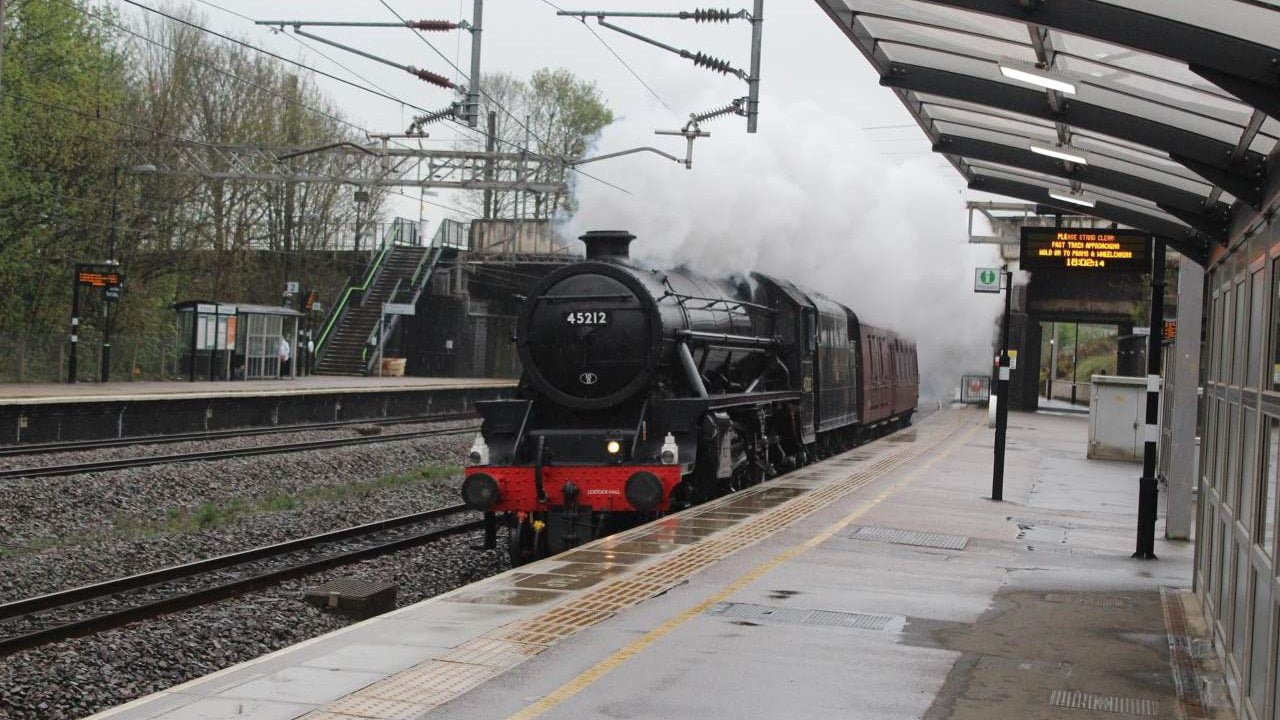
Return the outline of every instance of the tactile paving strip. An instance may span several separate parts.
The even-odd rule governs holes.
[[[967,546],[968,538],[964,536],[873,526],[858,526],[848,535],[852,539],[870,541],[877,541],[904,545],[945,549],[962,550]]]
[[[1159,712],[1159,702],[1151,699],[1098,695],[1079,691],[1056,690],[1051,693],[1049,705],[1056,707],[1122,714],[1149,716],[1157,716]]]
[[[439,660],[430,660],[420,665],[388,677],[348,696],[344,700],[365,697],[405,702],[429,707],[443,703],[485,682],[502,671],[490,666],[450,662]]]
[[[670,589],[701,569],[767,537],[838,499],[867,485],[885,473],[924,454],[968,424],[969,414],[959,413],[955,422],[937,428],[928,437],[933,442],[904,444],[843,479],[823,484],[777,482],[750,488],[700,506],[699,512],[729,511],[749,514],[733,526],[712,531],[645,565],[640,562],[653,556],[628,556],[589,546],[558,558],[567,562],[588,562],[588,556],[601,555],[601,561],[635,563],[638,569],[629,575],[604,582],[534,616],[518,620],[464,644],[441,657],[392,676],[347,696],[342,702],[365,697],[403,702],[428,708],[451,700],[550,646],[625,609]],[[668,533],[677,539],[683,534],[651,524],[614,535],[611,541],[655,540],[650,536]],[[333,715],[333,705],[311,715]],[[391,715],[354,716],[391,720]]]
[[[540,652],[546,646],[482,637],[476,638],[454,648],[438,659],[448,662],[490,666],[503,669],[515,666],[529,657]]]
[[[416,720],[423,717],[433,706],[395,700],[389,700],[371,696],[351,695],[336,702],[327,707],[325,712],[337,718],[377,718],[381,720]],[[306,716],[307,720],[320,720],[314,714]]]

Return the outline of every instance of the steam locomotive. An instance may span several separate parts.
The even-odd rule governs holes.
[[[756,273],[731,280],[715,280],[686,271],[642,268],[628,259],[633,235],[620,231],[592,231],[579,238],[586,244],[586,259],[551,272],[536,285],[518,317],[515,341],[524,369],[518,398],[478,403],[484,424],[472,448],[461,492],[467,506],[485,513],[493,543],[499,518],[510,527],[509,550],[514,565],[556,553],[627,524],[686,507],[769,478],[847,448],[868,437],[909,423],[919,398],[915,344],[890,331],[862,323],[851,309],[785,280]]]

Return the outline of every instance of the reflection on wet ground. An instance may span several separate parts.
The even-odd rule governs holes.
[[[876,455],[864,449],[832,458],[823,463],[788,474],[771,483],[746,488],[697,507],[656,520],[648,524],[564,553],[528,567],[528,572],[511,573],[501,578],[503,584],[461,593],[442,601],[524,607],[564,600],[566,592],[586,589],[643,564],[661,564],[661,558],[741,524],[810,492],[831,479],[831,469],[856,465]],[[892,442],[914,442],[917,436],[913,430],[888,437]]]

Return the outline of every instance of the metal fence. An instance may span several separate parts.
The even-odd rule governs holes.
[[[976,375],[962,375],[960,391],[960,402],[967,404],[985,404],[989,402],[991,377],[987,375]]]
[[[63,382],[67,380],[71,348],[67,333],[61,332],[29,337],[0,334],[0,382]],[[112,335],[111,377],[112,381],[181,379],[185,377],[178,366],[183,346],[175,328],[172,332],[148,336]],[[101,378],[101,334],[94,326],[81,325],[77,355],[77,376],[80,381],[92,382]]]

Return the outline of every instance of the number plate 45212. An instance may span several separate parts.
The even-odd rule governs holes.
[[[565,318],[566,323],[572,325],[607,325],[609,322],[609,313],[604,311],[571,311],[566,313]]]

